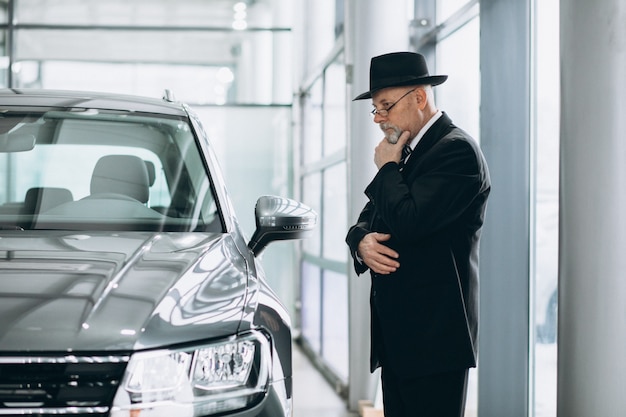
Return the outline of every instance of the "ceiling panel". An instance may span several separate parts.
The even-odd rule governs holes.
[[[259,27],[266,28],[291,26],[291,1],[285,0],[131,0],[16,0],[16,24],[65,25],[123,25],[193,27],[210,27],[231,28],[235,15],[234,4],[241,3],[246,4],[245,17],[248,27]]]

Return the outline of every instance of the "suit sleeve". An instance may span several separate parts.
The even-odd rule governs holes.
[[[450,224],[458,220],[484,189],[486,185],[484,167],[482,156],[477,149],[464,138],[448,138],[441,141],[425,155],[416,172],[410,172],[405,179],[395,163],[389,163],[382,167],[365,190],[372,206],[390,229],[392,236],[405,245],[415,243],[423,237],[443,229]]]
[[[346,242],[349,246],[351,255],[353,259],[355,271],[359,275],[366,271],[369,268],[358,258],[357,254],[358,246],[363,237],[372,231],[370,229],[371,219],[373,215],[373,207],[371,203],[367,203],[359,216],[357,223],[349,229],[346,238]]]

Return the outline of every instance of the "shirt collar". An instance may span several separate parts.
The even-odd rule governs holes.
[[[415,138],[413,138],[409,145],[410,146],[412,150],[414,150],[418,143],[422,138],[431,126],[442,116],[442,112],[441,110],[437,110],[437,111],[428,121],[422,128],[418,133]]]

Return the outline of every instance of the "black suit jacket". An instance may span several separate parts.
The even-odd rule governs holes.
[[[346,239],[354,259],[355,270],[359,275],[368,269],[356,256],[358,244],[365,235],[373,231],[391,234],[391,239],[384,243],[399,253],[400,268],[389,276],[372,273],[372,284],[370,297],[372,334],[371,347],[371,372],[381,365],[388,366],[400,377],[418,376],[476,366],[478,323],[478,263],[480,231],[483,223],[490,183],[487,165],[477,143],[466,133],[454,125],[445,112],[423,136],[402,171],[396,163],[386,163],[378,172],[365,191],[369,201],[362,211],[356,224],[349,229]]]

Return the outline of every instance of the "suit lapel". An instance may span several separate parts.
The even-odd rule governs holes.
[[[404,172],[410,171],[427,152],[442,138],[449,132],[453,125],[451,120],[444,111],[442,116],[432,125],[417,144],[405,166]]]

